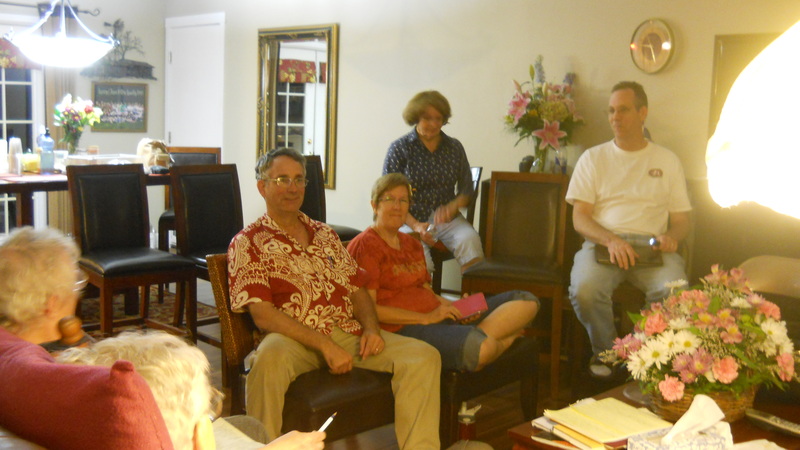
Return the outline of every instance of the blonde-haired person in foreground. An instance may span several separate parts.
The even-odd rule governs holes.
[[[250,449],[263,448],[273,450],[306,449],[323,449],[325,432],[300,433],[294,430],[265,445],[248,437],[223,419],[216,420],[212,426],[210,415],[214,413],[212,403],[214,392],[209,380],[209,363],[202,351],[177,337],[160,331],[143,332],[128,332],[97,342],[92,347],[68,349],[57,357],[58,361],[65,363],[110,366],[120,359],[131,362],[150,387],[170,434],[175,449],[214,449],[218,444],[220,449]]]
[[[36,344],[44,344],[56,342],[62,337],[58,327],[59,320],[67,316],[74,315],[79,295],[86,282],[86,277],[77,265],[79,250],[72,240],[53,228],[35,230],[31,226],[14,229],[0,246],[0,327],[23,340]]]

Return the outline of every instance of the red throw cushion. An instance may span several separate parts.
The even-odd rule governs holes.
[[[167,429],[150,390],[143,378],[135,371],[132,364],[126,361],[118,361],[111,367],[67,365],[59,364],[40,346],[22,340],[0,328],[0,425],[21,437],[48,448],[73,449],[101,448],[116,449],[173,449]]]

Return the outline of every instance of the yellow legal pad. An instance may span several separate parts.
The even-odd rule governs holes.
[[[634,407],[614,398],[607,398],[601,400],[576,404],[560,410],[544,410],[544,416],[551,420],[563,425],[584,435],[596,441],[607,443],[621,441],[638,434],[669,428],[673,425],[648,411]]]

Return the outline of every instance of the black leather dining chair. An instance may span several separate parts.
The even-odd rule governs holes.
[[[192,340],[196,340],[196,279],[194,263],[186,258],[149,247],[149,219],[145,177],[143,166],[139,164],[124,165],[67,166],[68,188],[72,202],[74,236],[81,251],[79,265],[87,274],[90,283],[100,290],[100,329],[104,335],[111,335],[115,325],[124,325],[143,322],[148,326],[159,328],[175,333],[187,332]],[[180,283],[184,286],[176,302],[175,318],[171,324],[156,322],[148,318],[149,296],[149,284]],[[112,300],[114,293],[131,288],[139,288],[141,294],[139,318],[113,321]],[[186,306],[186,330],[182,329],[179,310],[182,304]]]
[[[309,182],[305,190],[304,200],[300,210],[314,220],[325,223],[327,218],[325,190],[321,159],[318,155],[306,155],[306,176]],[[340,239],[345,245],[362,231],[360,230],[343,225],[327,224],[336,232]]]
[[[550,299],[550,330],[528,330],[530,334],[550,339],[550,376],[551,396],[555,399],[558,393],[560,370],[562,322],[566,281],[564,270],[567,206],[565,199],[568,180],[567,175],[509,172],[492,172],[488,195],[484,191],[481,203],[481,233],[485,240],[485,259],[465,270],[462,277],[462,291],[494,294],[515,289],[529,291],[541,299]]]
[[[171,160],[171,167],[190,165],[196,165],[221,164],[221,147],[197,147],[171,146],[166,148]],[[170,251],[170,232],[175,230],[175,216],[172,193],[169,184],[164,189],[164,199],[165,210],[160,216],[158,222],[158,249],[165,251]],[[163,303],[165,285],[158,285],[158,299],[159,303]]]
[[[236,164],[193,165],[173,166],[171,173],[171,183],[174,205],[178,254],[189,259],[195,264],[198,277],[209,281],[208,267],[206,258],[208,254],[226,253],[230,241],[243,227],[243,214],[239,181]],[[197,338],[214,346],[221,347],[221,340],[200,332]],[[217,317],[198,321],[199,326],[220,321]]]
[[[172,160],[172,167],[191,165],[198,165],[221,164],[221,147],[166,147]],[[158,248],[165,251],[169,251],[169,232],[175,230],[175,216],[171,190],[168,186],[165,190],[165,210],[159,218],[158,225]]]

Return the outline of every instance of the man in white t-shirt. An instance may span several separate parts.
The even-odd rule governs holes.
[[[611,296],[618,285],[627,280],[645,292],[647,302],[659,301],[670,294],[664,283],[686,278],[684,261],[677,252],[679,243],[690,231],[690,206],[682,166],[677,156],[670,151],[647,140],[644,135],[644,123],[648,113],[647,97],[641,85],[634,82],[621,82],[613,86],[608,108],[608,119],[614,134],[613,140],[587,150],[578,161],[567,192],[567,201],[574,206],[573,215],[574,227],[586,240],[576,255],[571,275],[570,298],[577,315],[589,334],[594,357],[590,363],[590,373],[597,378],[609,378],[612,374],[611,369],[596,360],[600,352],[611,348],[617,335],[614,325]],[[656,248],[661,251],[663,264],[659,266],[637,266],[638,254],[634,246],[648,246],[652,236],[657,239]],[[595,253],[595,246],[606,246],[611,264],[597,263]]]

